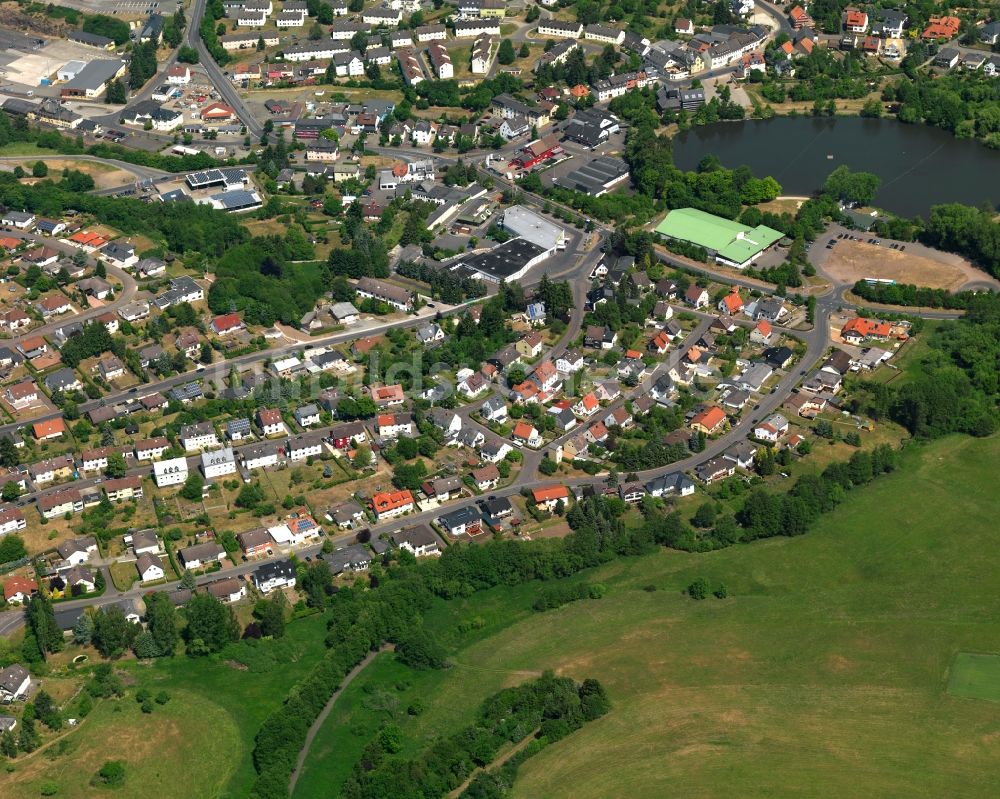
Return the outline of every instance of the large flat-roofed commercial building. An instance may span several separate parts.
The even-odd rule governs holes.
[[[581,192],[594,197],[599,197],[627,179],[629,175],[629,169],[627,163],[621,159],[609,156],[600,156],[585,163],[577,169],[559,178],[554,178],[553,183],[563,188]]]
[[[562,228],[531,210],[522,206],[512,206],[503,213],[503,227],[511,233],[529,241],[551,254],[558,250],[564,250],[566,246],[566,233]]]
[[[476,277],[494,282],[518,280],[525,275],[530,268],[550,256],[551,252],[524,238],[514,238],[485,253],[474,255],[462,261],[461,265],[473,271]]]
[[[765,251],[784,236],[781,232],[762,225],[751,227],[692,208],[671,210],[655,229],[656,233],[666,238],[684,241],[704,248],[717,262],[742,269],[754,261]]]

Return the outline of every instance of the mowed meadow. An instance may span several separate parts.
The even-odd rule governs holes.
[[[522,767],[513,794],[520,799],[691,796],[996,796],[1000,790],[1000,704],[948,694],[949,671],[959,652],[1000,652],[1000,499],[994,489],[1000,439],[951,438],[906,448],[899,470],[851,496],[804,537],[760,542],[703,555],[668,552],[615,562],[577,578],[606,585],[607,595],[540,614],[529,609],[536,586],[492,590],[461,601],[437,604],[427,622],[449,648],[454,667],[443,672],[411,672],[384,654],[347,689],[314,742],[293,799],[334,796],[362,749],[383,720],[393,719],[404,733],[404,755],[468,722],[477,703],[498,689],[548,669],[578,678],[598,677],[614,702],[611,713],[545,750]],[[728,599],[690,600],[681,590],[698,576],[728,587]]]

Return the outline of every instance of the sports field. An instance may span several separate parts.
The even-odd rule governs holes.
[[[1000,655],[968,653],[957,654],[949,676],[948,692],[956,696],[994,701],[1000,701]]]
[[[524,764],[513,793],[522,799],[690,796],[995,796],[1000,790],[1000,718],[993,703],[956,698],[946,690],[949,671],[958,652],[1000,652],[1000,562],[995,521],[1000,503],[991,487],[1000,455],[1000,440],[951,439],[907,449],[901,469],[851,497],[804,538],[760,542],[702,556],[670,552],[610,564],[581,578],[606,584],[607,595],[541,614],[530,611],[530,590],[502,589],[435,607],[428,622],[452,651],[453,668],[443,672],[412,673],[383,656],[349,687],[317,738],[293,799],[331,796],[380,722],[391,719],[401,726],[410,753],[469,719],[477,702],[499,688],[547,669],[581,678],[594,675],[606,685],[613,703],[612,712]],[[728,587],[730,599],[693,602],[680,590],[699,575]]]

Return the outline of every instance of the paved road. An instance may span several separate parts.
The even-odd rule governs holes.
[[[243,102],[231,81],[225,76],[212,57],[200,36],[199,29],[206,6],[206,0],[194,0],[189,12],[190,18],[185,33],[186,45],[193,47],[198,51],[200,64],[224,101],[233,108],[251,136],[259,138],[263,135],[263,128]]]
[[[762,0],[756,0],[755,4],[758,10],[770,17],[778,26],[776,33],[784,33],[793,38],[795,32],[792,27],[785,12],[776,4]]]
[[[91,162],[111,165],[117,168],[130,173],[138,179],[155,179],[167,177],[173,177],[173,174],[159,169],[130,163],[114,159],[103,158],[87,155],[68,155],[53,153],[50,160]],[[34,162],[40,160],[40,156],[4,156],[3,163],[20,162]],[[44,155],[41,160],[46,160]]]

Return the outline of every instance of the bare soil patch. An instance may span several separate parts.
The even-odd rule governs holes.
[[[956,291],[968,282],[985,282],[990,279],[986,274],[958,256],[941,253],[939,258],[908,251],[902,252],[885,247],[866,243],[840,240],[825,260],[822,271],[844,283],[852,283],[867,278],[877,278],[893,280],[904,283]]]

